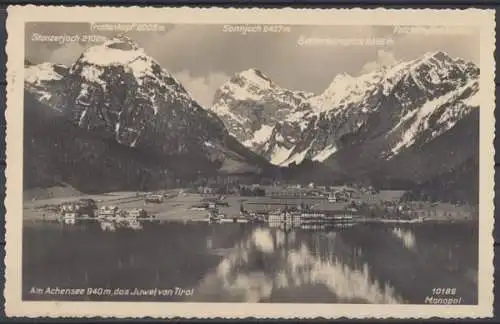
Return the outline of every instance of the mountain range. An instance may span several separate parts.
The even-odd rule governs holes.
[[[128,38],[120,37],[86,49],[71,67],[46,63],[38,65],[27,65],[25,69],[25,156],[29,158],[24,171],[32,176],[25,177],[28,187],[39,185],[36,180],[55,173],[60,181],[69,183],[87,191],[122,189],[138,186],[145,180],[121,179],[129,177],[122,172],[144,173],[156,179],[160,188],[164,177],[177,183],[192,179],[220,174],[259,173],[270,165],[265,159],[247,149],[228,133],[222,122],[216,115],[200,106],[174,77]],[[90,169],[90,164],[99,176],[92,180],[83,170]],[[49,170],[38,167],[46,166]]]
[[[211,110],[220,116],[230,133],[251,150],[265,157],[273,164],[287,167],[304,164],[322,165],[322,174],[314,178],[330,180],[329,174],[341,173],[355,181],[365,181],[382,186],[399,186],[407,187],[409,183],[434,183],[433,178],[449,173],[456,169],[464,169],[464,165],[477,165],[479,133],[479,68],[474,64],[438,51],[408,62],[402,62],[358,76],[343,74],[336,76],[326,90],[319,94],[283,89],[261,71],[253,69],[237,73],[217,91]],[[311,167],[307,171],[311,177],[317,168]]]
[[[453,58],[442,52],[430,53],[416,60],[403,62],[358,76],[338,75],[322,93],[316,94],[282,88],[261,70],[249,69],[234,75],[216,91],[212,106],[204,107],[197,103],[179,81],[127,37],[120,37],[86,49],[70,67],[48,63],[35,65],[25,61],[25,186],[32,187],[54,182],[65,182],[85,191],[136,189],[138,183],[148,188],[170,183],[177,184],[219,174],[269,174],[300,182],[311,181],[330,183],[347,181],[365,182],[382,187],[409,187],[419,189],[440,184],[441,178],[450,183],[464,183],[449,180],[451,176],[461,178],[464,173],[478,167],[479,113],[479,68],[472,63]]]

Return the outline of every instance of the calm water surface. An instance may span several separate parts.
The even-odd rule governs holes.
[[[397,303],[423,303],[426,296],[432,295],[432,288],[456,288],[456,297],[462,297],[462,303],[477,304],[477,228],[469,224],[359,224],[351,227],[314,230],[273,228],[266,225],[186,223],[143,224],[141,228],[102,229],[99,223],[68,225],[45,223],[25,223],[23,239],[23,300],[98,300],[248,302]],[[107,288],[114,292],[112,296],[64,296],[33,293],[33,288],[44,290],[48,288]],[[176,287],[192,291],[192,295],[130,296],[134,288],[142,289],[175,290]],[[113,295],[116,288],[124,290],[129,289],[129,295]]]

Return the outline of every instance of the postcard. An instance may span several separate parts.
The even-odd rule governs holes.
[[[28,317],[277,318],[491,318],[493,306],[494,145],[494,32],[494,10],[381,9],[270,9],[10,6],[7,19],[7,163],[5,293],[7,315]]]

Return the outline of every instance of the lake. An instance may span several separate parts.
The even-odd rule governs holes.
[[[319,303],[402,303],[423,304],[426,297],[432,295],[433,289],[454,290],[454,296],[461,299],[461,304],[477,304],[478,228],[471,223],[444,224],[440,223],[405,224],[357,224],[346,228],[292,229],[250,224],[211,224],[200,222],[170,222],[158,224],[146,223],[134,228],[118,228],[97,223],[68,225],[46,222],[25,222],[23,232],[23,300],[161,301]]]

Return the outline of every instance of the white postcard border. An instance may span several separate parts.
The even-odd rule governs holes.
[[[453,318],[467,318],[490,317],[493,312],[493,276],[494,172],[495,86],[494,82],[495,10],[466,9],[441,10],[433,9],[412,10],[362,9],[246,9],[190,8],[91,7],[35,6],[9,6],[7,21],[7,76],[6,193],[5,206],[6,210],[5,307],[7,316],[40,317],[86,317],[221,318],[341,318],[428,318],[432,317]],[[478,305],[469,306],[463,305],[367,305],[345,304],[289,304],[217,303],[115,302],[48,302],[22,301],[21,294],[22,213],[23,207],[22,199],[23,113],[24,22],[45,22],[137,22],[215,24],[230,23],[247,24],[330,25],[417,25],[476,26],[481,29],[480,44],[480,94],[481,98],[480,129],[480,175]]]

